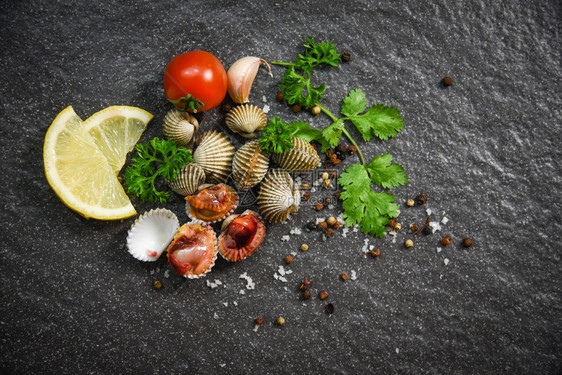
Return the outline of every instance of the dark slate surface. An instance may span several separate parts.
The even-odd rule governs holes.
[[[456,4],[443,0],[427,2],[391,1],[258,1],[122,2],[3,1],[0,6],[1,84],[1,246],[0,373],[277,373],[560,373],[562,344],[560,269],[561,114],[560,3],[556,1],[467,1]],[[70,104],[83,119],[111,104],[143,107],[156,116],[141,140],[161,135],[161,122],[169,107],[160,82],[167,62],[181,52],[200,48],[214,53],[227,67],[237,59],[250,54],[270,60],[292,60],[301,50],[300,43],[308,36],[334,42],[339,50],[352,52],[352,62],[316,75],[328,84],[325,105],[337,113],[341,99],[353,88],[362,88],[370,105],[380,102],[401,108],[406,127],[396,139],[362,146],[369,158],[386,151],[405,167],[411,183],[393,191],[399,204],[423,191],[430,197],[425,207],[403,208],[399,219],[405,227],[425,222],[428,207],[436,220],[449,219],[435,235],[415,237],[405,231],[379,240],[354,232],[322,242],[319,232],[291,236],[287,243],[280,238],[319,215],[306,204],[289,223],[268,226],[268,236],[257,254],[236,265],[220,260],[207,279],[225,284],[213,290],[203,280],[187,281],[170,272],[164,258],[151,265],[134,260],[125,250],[126,233],[134,218],[118,222],[86,220],[64,206],[46,183],[42,166],[42,145],[46,130],[58,112]],[[327,118],[294,113],[274,99],[283,69],[274,67],[274,80],[260,71],[251,98],[258,105],[270,104],[270,116],[308,121],[318,129],[328,125]],[[296,251],[287,284],[273,278],[285,255]],[[314,298],[304,303],[296,290],[302,277],[311,278]],[[225,129],[221,110],[209,111],[203,129]],[[381,259],[360,258],[365,241],[382,251]],[[180,197],[165,205],[187,222]],[[443,235],[452,235],[454,244],[437,252]],[[357,279],[342,283],[337,276],[342,272],[356,273]],[[446,89],[439,84],[444,75],[452,76],[455,85]],[[459,244],[466,235],[474,239],[474,247],[467,250]],[[244,272],[255,281],[255,290],[245,290]],[[134,201],[139,213],[158,206]],[[332,302],[336,310],[331,317],[324,313],[326,302]],[[266,321],[255,333],[253,320],[261,315]],[[323,302],[314,295],[324,288],[331,296]],[[414,249],[403,247],[406,238],[415,238]],[[287,320],[282,328],[273,323],[279,315]],[[152,289],[153,280],[162,280],[163,289]],[[339,206],[321,215],[342,214]],[[307,253],[299,251],[301,242],[311,245]],[[348,157],[339,171],[358,159]]]

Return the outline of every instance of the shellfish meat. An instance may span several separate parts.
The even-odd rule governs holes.
[[[282,168],[290,172],[297,173],[303,173],[308,172],[320,166],[321,162],[317,152],[309,142],[300,138],[296,137],[292,138],[293,146],[290,150],[279,154],[274,154],[272,158],[274,162],[278,164]]]
[[[176,179],[167,182],[171,189],[178,194],[184,196],[194,194],[197,190],[200,185],[204,183],[205,179],[205,172],[201,167],[194,163],[188,163],[180,170]]]
[[[208,131],[199,136],[196,142],[198,145],[193,154],[193,158],[196,164],[203,168],[205,172],[207,181],[214,183],[218,183],[225,182],[231,171],[232,165],[232,159],[235,152],[235,148],[229,138],[225,135],[216,131]]]
[[[259,107],[249,104],[244,104],[235,107],[228,112],[225,118],[226,124],[230,130],[246,138],[253,138],[256,134],[259,131],[265,127],[267,123],[267,116]]]
[[[244,191],[256,186],[266,175],[269,165],[269,159],[266,154],[263,153],[259,145],[259,141],[255,140],[247,143],[238,150],[233,157],[232,172],[233,179],[239,190]]]
[[[169,244],[179,227],[179,221],[174,213],[166,209],[153,209],[145,213],[137,218],[129,230],[127,238],[127,247],[130,254],[137,259],[144,261],[156,261]]]
[[[216,235],[212,228],[206,224],[193,222],[184,225],[180,227],[167,249],[168,262],[178,275],[188,278],[199,278],[205,276],[211,269],[214,265],[218,254]]]
[[[238,205],[239,199],[238,194],[230,187],[224,184],[217,184],[217,185],[202,188],[196,195],[186,196],[186,211],[190,218],[201,220],[208,223],[212,223],[223,219],[234,211]]]
[[[165,116],[163,122],[163,133],[166,137],[168,139],[180,146],[187,147],[192,144],[199,127],[199,124],[196,118],[188,112],[183,112],[173,107]]]
[[[230,215],[223,223],[221,233],[218,239],[218,246],[220,254],[226,259],[232,261],[239,261],[249,256],[255,252],[261,244],[265,236],[265,226],[258,214],[251,210],[247,210],[239,215]]]
[[[258,198],[258,204],[260,212],[265,219],[270,222],[281,222],[287,219],[291,213],[298,211],[300,200],[300,193],[296,185],[288,172],[278,169],[274,169],[269,172],[261,183],[260,192]]]

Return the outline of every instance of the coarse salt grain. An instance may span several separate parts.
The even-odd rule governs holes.
[[[334,205],[330,204],[328,206],[329,211],[330,210],[334,209]]]
[[[357,275],[355,270],[351,270],[350,280],[351,278],[351,280],[355,280],[357,279]]]
[[[262,97],[262,102],[266,103],[267,102],[267,98],[264,94]]]
[[[298,253],[295,251],[294,251],[290,253],[292,256],[297,256]]]
[[[267,114],[270,110],[270,106],[268,105],[264,105],[263,110],[263,112]]]
[[[248,276],[246,272],[239,276],[239,278],[244,279],[245,279],[247,283],[246,286],[247,289],[251,290],[255,289],[255,284],[250,276]]]
[[[170,274],[170,270],[166,270],[164,274],[164,277],[167,278],[168,278]]]
[[[445,266],[447,266],[449,263],[449,259],[447,258],[446,257],[443,261]]]
[[[291,228],[290,234],[293,234],[298,235],[302,234],[302,233],[301,229],[297,228],[293,228],[292,230]]]
[[[370,245],[369,248],[369,250],[374,250],[375,246],[376,245]]]
[[[446,224],[447,224],[449,220],[448,218],[444,216],[441,221],[441,223],[445,225]]]
[[[349,232],[349,228],[348,227],[344,227],[342,230],[342,237],[345,237],[343,238],[347,237],[347,233]]]
[[[223,305],[226,307],[228,307],[228,302],[223,302]]]
[[[443,250],[439,247],[437,247],[436,250],[437,253],[439,253]]]
[[[284,242],[286,242],[290,240],[290,236],[289,235],[285,235],[281,237],[281,241]]]
[[[241,289],[239,292],[239,294],[244,295],[246,294],[245,290]]]
[[[257,324],[256,323],[253,329],[254,332],[257,332],[260,326]]]
[[[218,315],[215,311],[213,316],[216,321],[217,319],[218,321],[219,317]]]
[[[431,216],[432,212],[433,211],[429,208],[426,208],[426,214],[429,216]]]
[[[440,226],[439,222],[430,222],[429,225],[432,229],[432,233],[436,233],[434,232],[441,230],[441,224]]]

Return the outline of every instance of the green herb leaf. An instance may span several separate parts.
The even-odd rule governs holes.
[[[388,107],[382,104],[378,104],[370,107],[364,114],[359,114],[365,110],[366,105],[365,94],[359,89],[355,89],[350,92],[348,96],[344,99],[341,108],[341,113],[354,124],[362,135],[365,141],[369,141],[375,136],[382,140],[385,140],[392,137],[396,137],[399,131],[403,129],[403,119],[400,115],[400,110],[392,107]]]
[[[399,185],[403,185],[408,182],[408,178],[401,165],[396,163],[392,164],[392,155],[389,153],[379,155],[372,160],[366,167],[372,182],[384,188],[398,187]]]
[[[306,77],[297,73],[294,66],[288,66],[285,71],[282,81],[279,87],[284,92],[284,97],[290,105],[297,104],[301,105],[303,107],[309,107],[323,99],[322,95],[325,91],[325,84],[321,84],[320,86],[313,86],[310,81],[310,73],[305,73]]]
[[[343,119],[339,118],[329,126],[322,131],[322,135],[326,142],[322,145],[322,152],[324,152],[331,147],[336,147],[342,134],[344,123]]]
[[[363,232],[382,238],[386,231],[386,226],[389,222],[391,217],[396,217],[398,206],[394,203],[395,197],[384,192],[376,193],[371,189],[371,181],[368,173],[365,167],[359,164],[354,164],[346,169],[344,173],[339,176],[338,183],[343,189],[341,193],[342,205],[344,209],[344,219],[347,226],[359,225]]]
[[[158,176],[168,180],[172,180],[176,178],[180,169],[188,163],[193,161],[191,153],[187,148],[176,146],[172,141],[155,138],[144,144],[137,144],[136,149],[138,157],[132,158],[132,165],[128,166],[124,174],[124,185],[128,193],[132,194],[138,197],[143,201],[159,202],[162,203],[166,202],[169,197],[169,193],[164,191],[159,191],[156,187],[156,180]]]
[[[299,54],[296,61],[297,66],[306,72],[310,73],[311,69],[323,63],[333,66],[338,66],[341,59],[333,43],[322,42],[318,44],[314,42],[313,37],[308,37],[303,45],[306,49],[304,56]]]
[[[322,131],[310,127],[306,122],[298,121],[292,122],[289,124],[285,123],[277,117],[275,117],[269,121],[268,125],[263,129],[262,134],[259,140],[260,147],[264,153],[279,153],[290,150],[293,146],[292,138],[295,137],[301,138],[309,142],[315,141],[323,145],[326,143],[326,142],[322,135]]]

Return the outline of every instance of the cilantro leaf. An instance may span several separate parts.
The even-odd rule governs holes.
[[[403,185],[408,182],[408,178],[401,165],[396,163],[392,164],[392,155],[389,153],[379,155],[372,160],[366,167],[372,182],[384,188],[398,187],[399,185]]]
[[[301,138],[309,142],[315,141],[323,145],[326,143],[322,131],[311,127],[306,122],[298,121],[292,122],[288,124],[283,122],[280,118],[276,117],[271,119],[267,126],[263,129],[262,134],[259,140],[260,146],[264,153],[279,153],[290,150],[293,146],[292,138],[296,137]]]
[[[290,106],[296,103],[304,107],[309,107],[323,99],[322,94],[326,91],[324,83],[318,86],[313,86],[310,81],[310,73],[305,73],[308,76],[306,77],[297,73],[294,66],[288,66],[285,71],[283,78],[279,87],[283,92],[285,98]]]
[[[344,123],[343,119],[339,118],[329,126],[322,131],[322,135],[326,142],[322,146],[322,152],[325,152],[328,148],[332,147],[336,147],[342,134]]]
[[[371,181],[368,173],[365,167],[359,164],[354,164],[346,169],[346,171],[338,178],[338,184],[342,186],[343,190],[341,194],[342,204],[344,211],[344,219],[347,226],[359,225],[363,232],[382,238],[386,231],[386,226],[389,222],[391,217],[397,216],[398,205],[394,203],[395,197],[385,192],[375,193],[371,188]]]
[[[315,43],[312,36],[306,39],[304,46],[306,50],[304,55],[299,54],[296,61],[296,65],[304,71],[310,73],[311,69],[323,63],[333,66],[338,66],[341,59],[333,43],[322,42],[319,44]]]
[[[400,110],[392,107],[388,107],[382,104],[373,105],[364,114],[359,114],[365,110],[366,104],[365,95],[359,88],[351,91],[343,101],[340,112],[354,124],[362,135],[365,141],[369,141],[375,136],[382,140],[397,136],[398,132],[403,129],[403,119],[400,115]]]
[[[169,197],[169,193],[164,191],[159,191],[156,186],[156,180],[158,176],[168,180],[172,180],[176,178],[180,169],[188,163],[193,161],[191,152],[185,147],[176,146],[172,141],[155,138],[144,144],[137,144],[135,148],[138,156],[132,159],[132,165],[128,166],[124,174],[124,184],[127,192],[138,197],[143,201],[159,202],[164,203]]]

